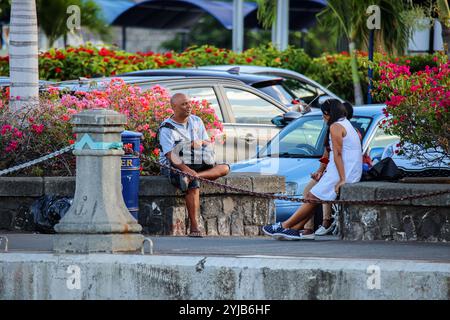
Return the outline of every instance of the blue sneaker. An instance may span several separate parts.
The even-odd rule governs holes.
[[[276,238],[279,240],[301,240],[303,236],[298,230],[292,229],[284,229],[280,231],[279,231],[274,235],[278,237]]]
[[[280,232],[284,229],[281,224],[281,222],[278,222],[271,225],[266,225],[262,227],[262,230],[266,235],[273,236]]]

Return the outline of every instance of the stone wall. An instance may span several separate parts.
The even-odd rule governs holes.
[[[442,195],[419,199],[400,201],[383,205],[344,205],[340,215],[341,237],[345,240],[393,240],[406,241],[410,240],[431,241],[450,241],[450,193]],[[450,184],[414,184],[379,182],[363,182],[355,184],[343,186],[341,200],[373,200],[445,190],[450,188]]]
[[[261,226],[270,222],[274,221],[274,201],[231,192],[207,185],[202,185],[201,192],[200,226],[207,235],[234,236],[252,236],[259,235]],[[30,209],[33,202],[43,195],[49,195],[73,197],[75,189],[75,177],[12,177],[10,178],[0,178],[0,230],[23,231],[34,231],[35,227]],[[139,222],[142,226],[144,233],[154,235],[185,235],[188,227],[188,220],[182,193],[174,188],[165,177],[158,176],[141,177],[139,202],[140,202]],[[255,191],[274,193],[284,190],[284,178],[270,175],[248,174],[231,174],[217,181],[227,185],[239,187]]]
[[[0,252],[0,300],[96,300],[100,299],[129,300],[300,300],[358,300],[362,299],[375,300],[448,300],[450,296],[449,284],[450,270],[448,263],[411,260],[369,259],[358,260],[341,258],[325,259],[302,257],[215,256],[145,255],[115,254],[90,254],[89,256],[77,254],[60,254],[11,252],[5,253]],[[375,266],[380,268],[380,288],[370,288],[371,274],[367,271]],[[80,280],[75,283],[73,271],[74,266],[79,267]],[[265,316],[243,316],[248,319],[265,319]],[[199,316],[192,319],[207,319]],[[167,318],[183,319],[176,316]],[[241,318],[234,316],[221,318]],[[262,301],[259,305],[268,303]]]

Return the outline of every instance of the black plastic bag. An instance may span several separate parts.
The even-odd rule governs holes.
[[[370,170],[363,174],[361,181],[396,181],[403,177],[403,172],[399,169],[393,160],[389,156],[374,165]]]
[[[47,195],[40,198],[33,203],[31,207],[31,212],[34,218],[35,230],[42,233],[55,233],[54,227],[59,221],[67,212],[71,205],[73,200],[69,198],[63,197],[47,196]]]

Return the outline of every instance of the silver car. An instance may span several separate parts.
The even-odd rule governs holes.
[[[262,75],[267,75],[279,77],[286,79],[284,83],[297,97],[307,104],[314,108],[319,108],[320,103],[319,98],[323,96],[326,96],[337,99],[343,102],[344,100],[331,91],[326,87],[320,84],[308,77],[300,73],[287,69],[260,66],[244,65],[213,65],[211,66],[203,66],[198,69],[227,71],[231,73],[253,74]]]
[[[239,80],[222,78],[205,77],[124,77],[122,79],[127,83],[136,85],[144,89],[148,89],[157,84],[170,90],[172,95],[179,92],[187,94],[192,98],[201,100],[205,99],[212,105],[219,119],[223,123],[226,136],[226,144],[216,144],[216,156],[218,161],[224,161],[231,163],[242,160],[248,159],[256,154],[258,145],[264,145],[282,129],[271,121],[289,111],[287,107],[270,96],[257,89],[245,84]],[[86,79],[82,81],[68,81],[59,83],[59,87],[68,87],[71,91],[88,90],[97,82],[97,89],[101,88],[102,83],[107,82],[113,78],[98,78],[96,79]]]

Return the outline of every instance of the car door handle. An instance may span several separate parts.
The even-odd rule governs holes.
[[[255,138],[252,134],[248,134],[244,136],[240,136],[240,139],[242,139],[246,141],[247,142],[255,141],[256,140],[256,136]]]

